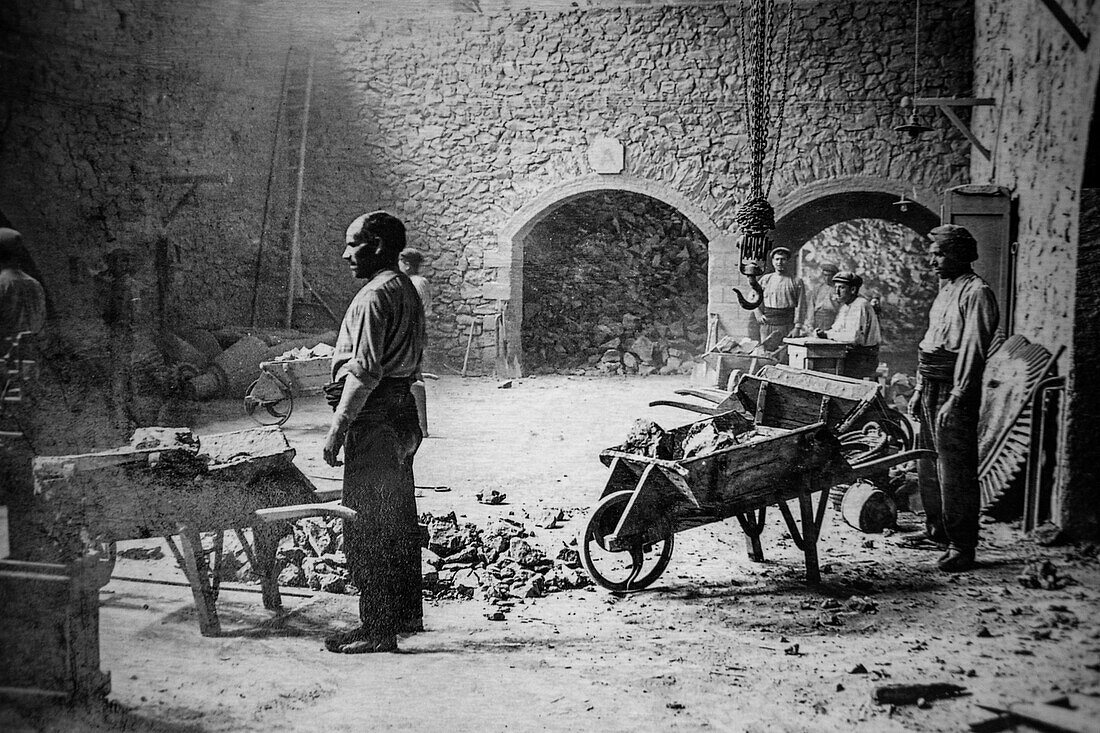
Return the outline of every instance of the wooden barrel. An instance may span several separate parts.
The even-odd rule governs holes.
[[[883,529],[896,527],[897,518],[897,507],[892,498],[884,492],[867,482],[858,482],[848,487],[841,500],[840,509],[844,520],[851,526],[865,533],[880,533]]]

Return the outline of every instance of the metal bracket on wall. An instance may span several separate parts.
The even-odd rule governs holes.
[[[1042,0],[1043,3],[1058,21],[1069,36],[1082,51],[1086,50],[1091,37],[1083,32],[1061,6],[1058,0]]]
[[[954,107],[994,106],[995,102],[994,98],[965,98],[933,97],[931,98],[917,98],[913,101],[914,106],[936,106],[983,156],[987,161],[991,159],[990,150],[981,143],[967,125],[954,111]]]

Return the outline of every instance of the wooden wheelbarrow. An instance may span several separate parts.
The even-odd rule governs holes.
[[[585,568],[596,582],[609,590],[630,591],[648,587],[663,573],[671,558],[676,533],[736,516],[747,538],[748,555],[757,561],[764,559],[760,539],[768,506],[777,505],[797,546],[804,552],[807,581],[820,582],[817,541],[831,487],[897,464],[935,455],[933,451],[911,450],[853,466],[843,456],[841,442],[823,421],[792,429],[757,425],[739,413],[729,411],[667,432],[667,445],[679,446],[691,435],[710,429],[736,436],[736,444],[694,456],[650,457],[611,448],[599,455],[611,471],[581,536],[581,557]],[[798,521],[786,502],[798,499]]]
[[[205,636],[218,636],[222,631],[216,608],[225,531],[235,532],[255,573],[259,575],[264,608],[274,611],[282,608],[275,553],[285,529],[278,523],[310,516],[331,516],[354,522],[357,513],[337,503],[341,490],[319,491],[293,464],[294,452],[278,427],[263,427],[197,438],[185,429],[151,428],[137,431],[129,446],[99,453],[35,458],[34,465],[35,488],[40,509],[59,540],[63,557],[85,556],[93,544],[100,555],[100,586],[107,582],[113,569],[117,541],[163,536],[191,586],[201,633]],[[213,534],[212,552],[203,548],[202,533]],[[243,530],[251,529],[251,542]]]

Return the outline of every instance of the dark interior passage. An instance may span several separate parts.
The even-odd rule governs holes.
[[[707,317],[707,241],[700,231],[672,207],[644,195],[615,191],[586,194],[565,203],[533,228],[525,243],[523,325],[524,365],[530,371],[550,371],[582,367],[611,372],[690,371],[690,357],[705,348]]]

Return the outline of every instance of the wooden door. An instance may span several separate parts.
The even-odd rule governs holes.
[[[996,186],[967,184],[949,189],[945,192],[942,216],[943,222],[965,226],[977,240],[979,258],[974,264],[974,270],[994,289],[1001,315],[1000,326],[1006,335],[1013,333],[1014,229],[1012,200],[1007,189]]]

